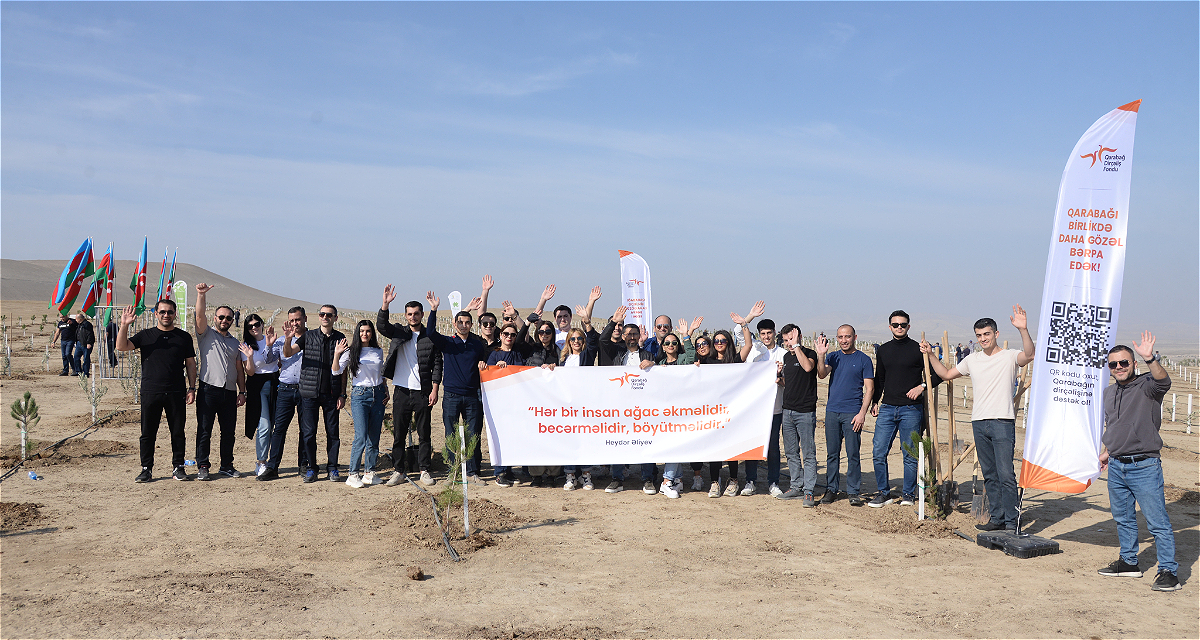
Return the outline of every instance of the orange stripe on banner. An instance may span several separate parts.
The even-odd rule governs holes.
[[[1090,480],[1087,485],[1027,461],[1023,461],[1019,484],[1021,488],[1036,489],[1075,494],[1083,492],[1090,484]]]
[[[624,257],[633,253],[632,251],[619,250],[619,257]]]
[[[1120,110],[1135,112],[1138,112],[1140,106],[1141,100],[1139,99],[1121,106],[1117,108]]]
[[[765,460],[766,458],[764,445],[727,459],[728,461],[749,460]]]
[[[480,372],[481,381],[485,382],[489,382],[533,368],[534,367],[512,365],[501,368],[495,365],[491,365],[484,370]]]

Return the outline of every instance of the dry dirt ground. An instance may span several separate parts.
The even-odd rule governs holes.
[[[1060,542],[1061,554],[1022,560],[978,546],[953,532],[975,533],[968,513],[970,462],[958,468],[965,505],[946,522],[917,522],[912,507],[852,508],[845,500],[811,509],[763,496],[709,499],[704,492],[686,492],[678,501],[641,493],[633,471],[623,494],[488,485],[469,489],[474,536],[463,541],[460,510],[451,509],[450,535],[461,561],[447,557],[426,496],[410,485],[355,490],[337,482],[299,483],[293,453],[285,454],[281,480],[262,484],[249,477],[204,483],[167,480],[169,445],[164,424],[158,440],[158,481],[137,485],[137,408],[122,386],[111,380],[100,413],[132,409],[34,459],[0,484],[0,636],[8,637],[869,637],[1200,637],[1200,601],[1193,578],[1200,546],[1199,442],[1178,423],[1164,423],[1164,465],[1183,590],[1167,594],[1151,592],[1152,574],[1140,579],[1102,578],[1095,571],[1117,557],[1117,543],[1103,476],[1079,496],[1032,491],[1025,500],[1027,531]],[[32,435],[39,450],[90,425],[89,408],[74,380],[44,373],[41,352],[16,351],[13,378],[0,378],[0,397],[6,406],[28,389],[36,395],[43,418]],[[0,467],[11,468],[21,436],[10,418],[0,428]],[[253,467],[253,442],[239,436],[234,456],[243,472]],[[1153,572],[1155,548],[1142,523],[1141,567]],[[344,459],[349,450],[350,416],[342,414]],[[194,458],[194,416],[189,410],[188,458]],[[902,472],[898,452],[890,460],[893,486]],[[288,452],[294,452],[296,424],[289,431]],[[867,463],[862,482],[869,488],[873,476]]]

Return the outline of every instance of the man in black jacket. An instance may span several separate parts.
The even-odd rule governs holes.
[[[318,412],[323,414],[327,440],[328,480],[335,482],[342,480],[338,468],[338,456],[340,448],[340,412],[346,403],[346,384],[349,376],[332,373],[335,345],[347,336],[333,328],[338,316],[336,306],[324,304],[319,311],[319,330],[308,330],[293,341],[285,340],[282,346],[283,358],[289,358],[302,352],[299,388],[301,403],[299,414],[301,434],[307,466],[303,482],[311,483],[317,480],[316,435]]]
[[[393,285],[388,284],[383,293],[383,304],[377,315],[376,325],[379,334],[391,339],[389,353],[384,367],[383,376],[393,381],[393,440],[392,457],[395,471],[386,484],[392,487],[406,482],[406,437],[411,426],[417,431],[419,443],[418,462],[421,483],[430,486],[436,482],[430,472],[432,450],[431,429],[432,407],[437,403],[442,376],[443,356],[426,333],[423,323],[424,314],[423,305],[418,301],[410,301],[405,306],[405,325],[392,324],[389,319],[389,308],[396,295]]]
[[[876,353],[875,382],[870,415],[877,417],[873,441],[873,460],[878,494],[868,502],[868,506],[879,508],[892,503],[889,484],[888,454],[898,434],[903,444],[911,445],[911,434],[920,431],[924,416],[923,403],[926,390],[923,378],[924,365],[919,343],[908,337],[910,318],[904,310],[896,310],[890,316],[888,324],[894,339],[878,346]],[[907,506],[915,502],[918,462],[905,450],[903,454],[904,471],[901,504]],[[942,380],[931,372],[933,384],[938,385]]]
[[[94,328],[86,314],[80,312],[77,316],[76,338],[74,360],[79,363],[79,369],[85,376],[90,376],[91,362],[91,355],[96,341]]]
[[[600,343],[601,352],[607,355],[610,365],[645,370],[653,366],[653,358],[650,353],[640,347],[641,340],[640,329],[635,325],[624,325],[620,334],[621,342],[613,342],[615,328],[623,322],[627,307],[619,306],[601,334]],[[643,485],[643,492],[648,495],[657,494],[656,479],[656,465],[652,463],[645,463],[640,466]],[[605,493],[616,493],[623,490],[624,472],[625,464],[615,464],[611,466],[613,480],[605,489]]]

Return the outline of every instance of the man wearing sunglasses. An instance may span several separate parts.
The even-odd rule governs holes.
[[[620,333],[621,343],[613,342],[617,327],[623,323],[627,310],[625,306],[619,306],[600,336],[601,351],[607,353],[612,366],[618,366],[641,370],[648,369],[654,365],[653,357],[640,346],[641,340],[640,329],[635,325],[623,325]],[[657,495],[656,476],[657,471],[655,463],[643,463],[640,468],[644,494]],[[613,479],[605,489],[605,493],[616,493],[623,490],[625,464],[615,464],[610,467]]]
[[[182,481],[191,479],[185,472],[184,462],[186,443],[185,429],[186,419],[186,405],[195,402],[196,368],[195,351],[191,335],[175,326],[176,306],[174,300],[164,299],[155,304],[156,326],[141,331],[130,338],[129,329],[136,319],[133,306],[124,307],[119,319],[120,327],[116,335],[115,348],[119,351],[140,350],[141,366],[140,404],[141,408],[141,433],[139,442],[141,471],[134,481],[140,483],[153,481],[152,473],[155,443],[162,416],[165,410],[171,441],[173,478]],[[185,387],[184,372],[188,380]]]
[[[210,326],[207,318],[206,295],[214,286],[199,282],[196,286],[195,324],[199,351],[199,387],[196,398],[197,437],[196,448],[197,480],[210,480],[210,445],[214,423],[220,424],[220,463],[218,474],[235,479],[241,475],[233,466],[233,451],[236,438],[237,408],[246,403],[245,371],[239,366],[240,340],[228,331],[235,321],[233,308],[223,305],[216,308],[215,325]]]
[[[909,337],[910,317],[904,310],[896,310],[889,316],[889,327],[894,339],[878,346],[876,351],[875,382],[870,411],[876,420],[873,442],[873,462],[877,493],[868,503],[870,507],[881,508],[892,503],[888,459],[892,445],[898,436],[903,445],[911,445],[912,433],[920,431],[924,416],[923,406],[926,388],[923,378],[924,368],[920,345]],[[904,471],[900,505],[907,506],[915,504],[918,460],[902,448]],[[932,381],[935,386],[942,380],[931,372]]]
[[[644,341],[642,348],[651,354],[656,361],[661,351],[661,343],[672,330],[672,320],[669,316],[661,315],[655,318],[652,334],[649,338]]]
[[[347,337],[333,327],[339,315],[334,305],[323,305],[319,311],[319,329],[306,331],[293,341],[285,341],[282,352],[285,359],[302,352],[299,384],[300,403],[299,420],[307,467],[303,482],[310,483],[317,481],[316,434],[318,411],[323,415],[327,444],[327,478],[334,483],[341,480],[338,464],[340,445],[340,411],[345,406],[347,375],[331,373],[336,345]]]
[[[270,481],[278,478],[278,469],[281,465],[287,432],[295,414],[299,412],[302,404],[299,388],[302,360],[302,352],[298,349],[290,356],[281,358],[278,392],[276,402],[270,456],[266,464],[266,470],[257,477],[257,481]],[[306,310],[300,306],[289,308],[287,320],[283,322],[283,336],[276,339],[272,348],[282,354],[284,344],[294,344],[296,340],[307,332],[306,321]],[[298,467],[302,476],[306,475],[307,457],[302,434],[298,439]]]
[[[1022,337],[1022,350],[1004,349],[999,346],[997,324],[992,318],[983,318],[974,323],[974,331],[981,350],[974,352],[949,369],[933,356],[934,350],[928,342],[922,341],[920,347],[922,353],[930,353],[930,370],[944,380],[952,380],[968,374],[973,379],[974,403],[972,410],[972,428],[981,471],[984,475],[985,489],[990,508],[989,523],[976,525],[977,530],[990,531],[1006,529],[1015,532],[1017,517],[1017,489],[1013,462],[1015,445],[1015,411],[1013,397],[1018,370],[1033,361],[1035,353],[1034,343],[1028,332],[1026,312],[1020,305],[1014,305],[1010,321]]]
[[[1157,591],[1174,591],[1182,588],[1176,575],[1178,566],[1175,558],[1173,529],[1166,510],[1163,475],[1160,454],[1163,444],[1160,434],[1162,402],[1172,383],[1153,349],[1155,337],[1145,330],[1140,344],[1135,340],[1132,348],[1118,344],[1108,351],[1107,362],[1115,382],[1105,388],[1103,396],[1105,425],[1099,458],[1102,471],[1107,467],[1110,508],[1116,526],[1120,548],[1119,559],[1099,571],[1100,575],[1122,577],[1142,577],[1138,563],[1138,523],[1134,503],[1140,507],[1156,545],[1158,573],[1151,589]],[[1134,351],[1147,365],[1150,375],[1138,375]]]
[[[393,486],[406,482],[406,437],[411,426],[418,434],[418,464],[422,485],[431,486],[436,482],[430,472],[432,451],[431,428],[432,407],[436,405],[442,380],[443,356],[427,334],[423,321],[425,309],[420,301],[409,301],[404,308],[405,324],[392,324],[389,319],[389,308],[396,295],[393,285],[387,284],[383,293],[383,304],[377,315],[376,325],[379,333],[391,340],[389,353],[383,371],[383,376],[393,381],[393,444],[392,453],[394,472],[386,485]]]

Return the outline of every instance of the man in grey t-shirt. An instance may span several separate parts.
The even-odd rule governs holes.
[[[215,326],[210,326],[206,314],[206,294],[214,287],[200,282],[196,287],[195,327],[198,344],[199,374],[200,379],[196,402],[197,427],[196,460],[199,480],[211,480],[209,454],[214,420],[220,425],[220,475],[236,478],[241,475],[233,466],[233,449],[236,436],[236,409],[246,403],[245,374],[239,364],[239,340],[228,331],[234,323],[234,313],[231,307],[223,305],[217,308],[215,314]]]

